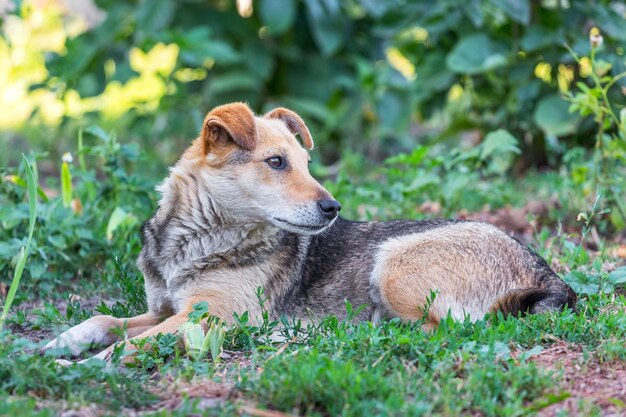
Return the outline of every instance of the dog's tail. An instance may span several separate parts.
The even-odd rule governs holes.
[[[501,312],[506,315],[531,314],[535,314],[567,308],[575,309],[577,298],[575,293],[567,285],[563,285],[563,288],[534,288],[514,290],[507,293],[500,297],[491,307],[492,312]]]

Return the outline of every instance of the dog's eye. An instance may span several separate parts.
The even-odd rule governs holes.
[[[284,159],[278,156],[274,156],[267,159],[265,161],[268,165],[274,169],[280,170],[284,169],[286,165],[285,164]]]

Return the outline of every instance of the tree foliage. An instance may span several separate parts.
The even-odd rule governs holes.
[[[39,135],[34,119],[44,126],[59,126],[73,136],[77,127],[96,121],[115,128],[123,137],[140,137],[153,144],[169,136],[187,139],[196,135],[205,112],[215,105],[234,100],[248,101],[258,112],[276,105],[290,106],[308,120],[319,143],[336,144],[324,152],[332,158],[335,149],[368,150],[370,155],[382,155],[391,149],[409,149],[417,141],[456,138],[460,132],[476,131],[481,137],[502,127],[521,140],[527,154],[532,148],[541,155],[547,142],[549,155],[556,155],[576,143],[588,143],[592,126],[579,115],[570,114],[558,93],[566,93],[574,82],[590,77],[584,62],[577,64],[564,46],[569,44],[579,56],[589,55],[588,31],[592,25],[601,28],[605,42],[596,55],[611,76],[624,71],[626,35],[623,3],[611,1],[543,1],[447,0],[431,1],[311,0],[259,0],[246,7],[245,1],[143,1],[101,0],[90,27],[75,23],[81,17],[53,6],[42,9],[27,0],[3,21],[3,51],[32,50],[31,61],[19,66],[9,59],[4,64],[18,80],[35,67],[37,76],[24,83],[27,95],[20,103],[34,103],[22,109],[23,119],[12,117],[10,130],[17,129],[31,138]],[[20,39],[15,33],[19,27],[31,28],[30,39]],[[617,89],[614,103],[625,103]],[[17,111],[7,100],[2,105]],[[539,162],[536,152],[529,159]],[[76,19],[60,18],[65,14]]]

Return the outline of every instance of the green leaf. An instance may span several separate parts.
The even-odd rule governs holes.
[[[263,43],[254,41],[248,41],[243,47],[241,52],[245,63],[249,70],[256,75],[259,79],[266,80],[271,76],[275,63],[273,54],[264,47]]]
[[[484,22],[484,11],[481,5],[479,0],[470,0],[461,2],[460,4],[468,18],[470,19],[474,27],[478,28],[482,26]]]
[[[0,258],[2,258],[6,259],[10,258],[14,255],[15,247],[7,242],[4,242],[0,241]]]
[[[224,41],[212,38],[209,28],[205,26],[199,26],[183,32],[185,34],[175,38],[181,49],[180,55],[182,63],[192,67],[198,67],[202,66],[207,58],[211,58],[218,64],[228,65],[237,63],[241,61],[241,54],[228,43]]]
[[[358,3],[373,17],[377,19],[380,18],[387,13],[390,9],[393,10],[395,6],[393,2],[382,1],[378,0],[359,0]]]
[[[37,211],[37,187],[33,171],[25,156],[22,157],[25,163],[25,167],[27,183],[29,206],[29,223],[27,249],[30,245],[30,242],[33,236],[36,219]]]
[[[208,316],[208,311],[209,309],[208,302],[204,301],[200,301],[202,302],[195,303],[192,307],[193,310],[188,314],[188,317],[191,322],[197,324],[204,318]]]
[[[240,71],[232,71],[216,77],[214,79],[211,83],[209,91],[210,95],[215,95],[229,93],[239,91],[251,90],[253,91],[259,88],[260,81],[255,77],[248,73]]]
[[[517,139],[507,131],[502,129],[488,133],[480,148],[480,158],[483,162],[489,160],[488,171],[494,173],[502,174],[510,168],[514,160],[514,155],[522,153],[518,146],[519,143]]]
[[[83,129],[80,129],[78,133],[77,144],[77,157],[78,155],[80,169],[84,172],[87,170],[86,165],[84,154],[83,135]]]
[[[418,145],[410,154],[406,154],[402,153],[388,158],[383,162],[386,164],[405,164],[413,166],[417,166],[420,165],[427,155],[429,151],[429,147]]]
[[[559,32],[551,31],[545,27],[537,24],[526,29],[525,33],[521,39],[521,47],[526,52],[531,52],[553,45],[565,42]]]
[[[480,159],[484,160],[489,157],[496,154],[510,154],[508,153],[520,154],[521,152],[518,146],[519,142],[514,136],[504,129],[498,129],[498,130],[488,133],[481,145],[481,150]]]
[[[64,207],[70,207],[72,199],[72,188],[71,175],[68,162],[63,162],[61,170],[61,181],[62,199]]]
[[[339,0],[305,0],[308,12],[309,22],[315,42],[324,56],[329,56],[335,53],[343,44],[345,40],[345,30],[346,22],[342,16]]]
[[[225,42],[216,40],[211,40],[210,42],[204,43],[201,47],[201,51],[205,54],[204,58],[213,58],[217,63],[227,64],[236,63],[240,61],[241,57],[231,45]]]
[[[294,0],[261,0],[258,7],[261,22],[267,27],[270,34],[282,34],[291,28],[295,19],[296,13],[296,9]]]
[[[609,273],[608,278],[609,282],[610,282],[614,285],[616,285],[626,283],[626,266],[622,266]]]
[[[530,349],[522,352],[519,356],[519,360],[526,361],[533,357],[538,355],[544,351],[544,350],[543,346],[539,345],[537,345]]]
[[[524,25],[528,25],[530,22],[530,4],[528,0],[497,0],[491,2],[493,6],[497,7],[501,10],[513,20],[518,22]]]
[[[388,89],[381,97],[376,104],[381,126],[391,131],[400,132],[408,128],[412,112],[411,98],[409,93],[405,91]]]
[[[324,103],[317,100],[303,97],[289,96],[283,96],[282,101],[290,108],[292,108],[300,114],[301,114],[304,119],[313,118],[320,120],[326,120],[331,117],[331,113],[328,108]]]
[[[136,12],[136,19],[137,29],[140,31],[145,31],[152,34],[157,34],[161,31],[169,27],[173,18],[174,18],[177,6],[176,2],[174,2],[167,0],[152,0],[139,2]]]
[[[195,360],[203,359],[207,355],[209,348],[205,346],[205,341],[206,339],[202,325],[198,323],[187,322],[182,325],[180,330],[183,337],[186,353]]]
[[[466,37],[461,39],[446,57],[446,65],[452,72],[463,74],[477,74],[486,72],[502,66],[507,63],[507,48],[502,44],[492,40],[486,34],[478,33]]]
[[[597,276],[589,276],[583,272],[579,271],[572,271],[563,277],[563,279],[576,293],[581,294],[590,295],[597,294],[600,289],[600,285],[599,280]]]
[[[223,350],[223,345],[225,337],[226,331],[226,327],[219,320],[211,323],[206,335],[205,340],[203,347],[209,347],[211,354],[213,362],[218,362],[221,354]]]
[[[568,111],[569,104],[557,95],[552,95],[543,98],[536,107],[534,114],[535,123],[548,135],[561,136],[574,133],[578,123],[578,117]]]
[[[85,132],[90,134],[100,139],[104,142],[106,142],[110,139],[110,135],[107,133],[100,127],[96,125],[88,125],[84,130]]]
[[[107,225],[106,234],[107,240],[111,240],[116,229],[123,225],[133,225],[136,221],[136,217],[130,213],[126,212],[125,210],[120,207],[116,207],[112,213],[110,217]]]
[[[46,262],[40,259],[31,259],[29,262],[29,274],[32,279],[38,279],[42,277],[47,270],[48,264],[47,266]]]

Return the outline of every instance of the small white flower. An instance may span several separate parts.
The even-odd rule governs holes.
[[[71,153],[69,152],[67,152],[63,154],[62,158],[62,162],[70,164],[73,163],[73,157]]]
[[[603,42],[603,38],[601,34],[599,29],[597,27],[593,27],[590,31],[589,37],[592,48],[596,48],[602,46]]]

